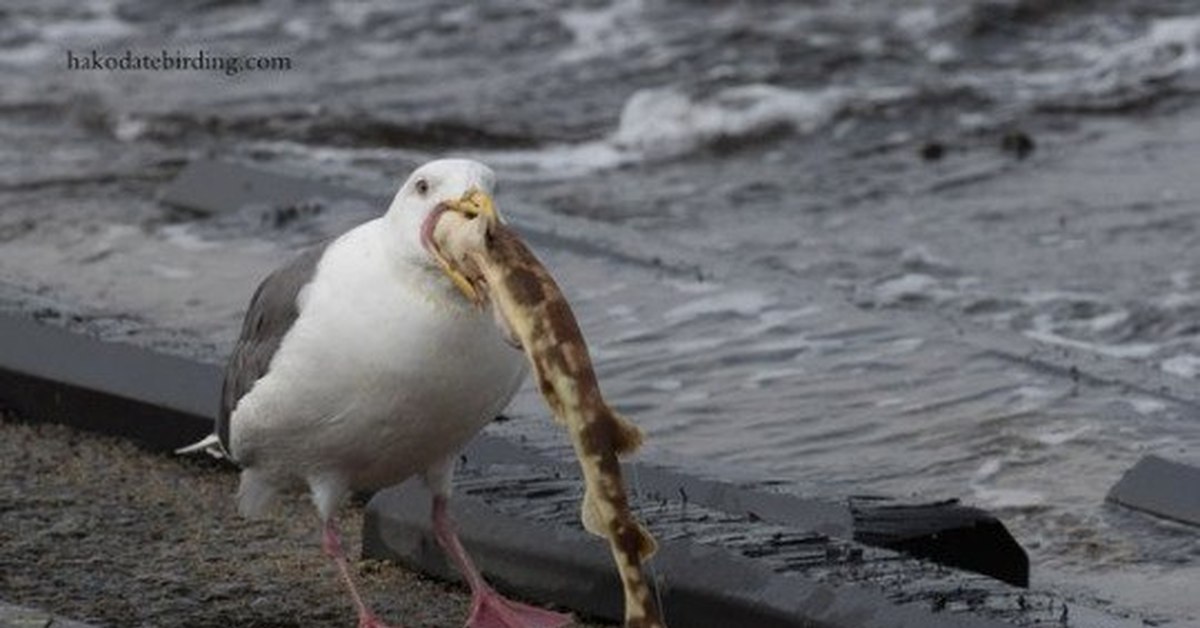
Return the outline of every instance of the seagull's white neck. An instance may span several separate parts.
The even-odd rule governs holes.
[[[406,287],[440,305],[458,309],[470,308],[471,304],[453,284],[420,243],[419,234],[419,225],[410,225],[411,221],[405,219],[404,214],[390,211],[372,223],[371,247],[388,268],[388,277],[395,283]]]

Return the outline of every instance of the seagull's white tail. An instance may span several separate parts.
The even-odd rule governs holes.
[[[227,459],[228,457],[221,444],[219,438],[216,434],[211,434],[198,442],[175,450],[174,454],[187,455],[196,453],[202,451],[218,459]]]

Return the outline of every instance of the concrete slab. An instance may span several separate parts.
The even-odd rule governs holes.
[[[163,191],[161,201],[170,206],[201,214],[213,214],[231,211],[247,204],[289,205],[345,199],[377,200],[370,196],[351,189],[331,185],[320,181],[308,180],[224,161],[200,159],[189,163]]]
[[[1016,587],[984,576],[946,568],[889,550],[783,523],[788,509],[804,509],[803,499],[772,513],[775,523],[740,508],[728,511],[705,504],[742,504],[754,492],[726,485],[723,500],[683,499],[680,493],[646,490],[647,467],[638,468],[640,486],[631,503],[661,543],[661,554],[651,563],[668,621],[677,626],[969,626],[982,625],[1129,626],[1138,625],[1096,610],[1077,607],[1053,593]],[[484,571],[502,588],[590,615],[618,621],[622,612],[619,585],[604,542],[585,533],[578,519],[582,485],[574,466],[540,457],[485,436],[468,449],[457,475],[452,508],[464,540]],[[429,496],[419,483],[414,482],[378,493],[368,505],[364,523],[364,555],[394,560],[441,577],[454,578],[429,528]],[[887,521],[879,519],[871,530],[881,532]],[[1089,621],[1072,623],[1071,614]]]
[[[695,628],[751,626],[758,628],[839,627],[1000,627],[1004,622],[935,610],[933,606],[892,604],[883,592],[864,587],[831,585],[790,574],[777,574],[768,566],[720,548],[692,543],[682,539],[663,539],[654,562],[664,611],[670,624]],[[605,544],[581,530],[537,523],[493,510],[483,499],[462,495],[452,500],[452,511],[464,541],[481,568],[498,587],[609,620],[620,620],[622,609],[620,586]],[[390,558],[447,579],[456,577],[428,529],[430,496],[419,483],[411,482],[400,488],[381,492],[369,505],[364,531],[364,554],[374,558]]]
[[[1200,467],[1186,464],[1152,455],[1148,455],[1139,460],[1113,487],[1107,496],[1109,501],[1161,517],[1200,526]]]
[[[219,398],[221,369],[215,366],[150,351],[134,346],[102,341],[19,317],[0,315],[0,405],[30,419],[69,424],[84,429],[130,438],[154,449],[169,450],[188,444],[210,433]]]

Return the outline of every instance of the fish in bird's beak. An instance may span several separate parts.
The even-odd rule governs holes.
[[[483,302],[483,297],[472,282],[451,264],[442,253],[433,238],[433,233],[441,214],[447,211],[454,211],[471,218],[485,220],[489,227],[499,222],[499,216],[495,209],[494,202],[490,195],[477,188],[471,188],[458,199],[443,202],[436,207],[422,230],[422,241],[440,267],[467,299],[478,305]]]

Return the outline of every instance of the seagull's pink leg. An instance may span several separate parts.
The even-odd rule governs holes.
[[[436,494],[433,499],[433,525],[436,539],[453,561],[466,580],[472,592],[472,609],[466,624],[467,628],[560,628],[572,623],[572,616],[530,606],[509,600],[497,593],[486,583],[461,544],[454,530],[447,511],[447,497]]]
[[[372,611],[365,605],[351,575],[345,552],[335,523],[331,518],[324,523],[323,542],[323,550],[336,564],[341,578],[347,587],[353,602],[358,612],[358,628],[390,628],[376,617]]]

